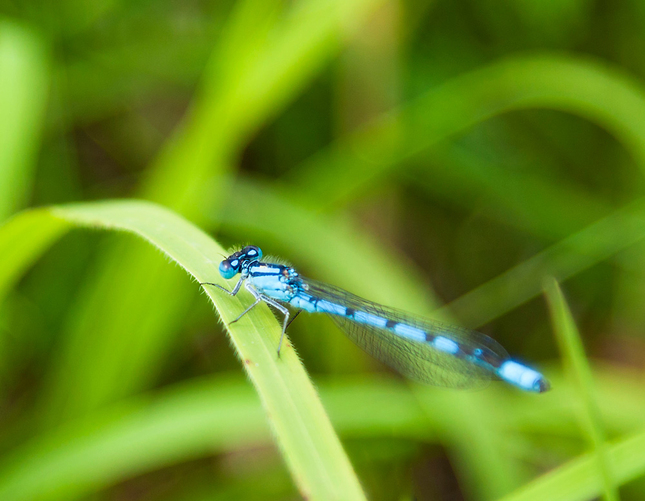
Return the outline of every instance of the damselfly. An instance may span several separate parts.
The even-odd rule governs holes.
[[[267,303],[283,315],[282,332],[278,347],[278,355],[291,316],[286,304],[311,313],[326,313],[354,342],[368,353],[413,380],[438,386],[467,388],[492,379],[501,379],[526,391],[543,392],[549,389],[549,383],[540,373],[512,359],[503,347],[486,335],[473,331],[456,327],[391,308],[363,299],[339,288],[300,276],[293,267],[261,260],[262,252],[260,247],[249,245],[227,257],[219,264],[219,272],[225,280],[241,274],[232,292],[212,282],[201,285],[213,285],[235,297],[243,284],[256,300],[232,322],[238,321],[260,302]]]

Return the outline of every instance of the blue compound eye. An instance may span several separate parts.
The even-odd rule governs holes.
[[[251,246],[246,246],[241,252],[251,260],[256,260],[261,258],[262,256],[262,252],[260,248],[259,247],[250,245]]]
[[[238,273],[239,269],[239,262],[236,258],[235,262],[238,266],[233,266],[231,262],[227,259],[222,261],[219,266],[219,271],[221,275],[224,279],[229,279],[233,277]]]

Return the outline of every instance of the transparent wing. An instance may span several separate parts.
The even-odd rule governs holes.
[[[411,340],[397,335],[386,329],[364,324],[339,315],[329,315],[351,340],[369,354],[411,379],[427,384],[446,387],[465,388],[484,386],[492,379],[498,379],[493,371],[510,357],[502,346],[484,334],[435,321],[381,305],[361,298],[339,288],[320,282],[302,277],[303,288],[311,295],[334,303],[412,326],[436,336],[442,336],[456,342],[460,349],[458,354],[454,355],[437,350],[431,343]]]

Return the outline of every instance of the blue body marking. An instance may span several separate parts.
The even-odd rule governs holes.
[[[261,261],[262,252],[257,246],[247,246],[220,262],[219,271],[223,278],[229,279],[240,273],[240,278],[232,292],[212,283],[230,295],[237,295],[243,283],[256,300],[234,322],[240,319],[259,302],[265,302],[284,314],[282,337],[286,330],[290,314],[285,304],[312,313],[326,313],[358,345],[370,354],[410,378],[424,383],[449,387],[471,387],[496,377],[526,391],[543,392],[550,388],[548,381],[538,372],[512,359],[500,344],[485,335],[400,311],[368,301],[341,289],[300,276],[293,267]],[[282,342],[281,336],[278,353]]]

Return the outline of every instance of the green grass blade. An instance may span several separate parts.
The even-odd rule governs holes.
[[[584,426],[597,456],[597,463],[603,483],[603,493],[605,501],[614,501],[619,499],[618,493],[613,480],[613,474],[610,469],[601,415],[598,406],[591,372],[577,328],[562,292],[555,280],[551,278],[546,280],[545,289],[554,328],[567,371],[580,403],[582,418]]]
[[[268,440],[269,435],[261,408],[247,383],[237,378],[228,380],[220,377],[213,381],[203,381],[175,388],[155,398],[138,398],[130,402],[119,404],[82,420],[77,420],[33,440],[3,458],[0,468],[0,499],[15,500],[73,499],[96,491],[141,473],[182,461],[226,450],[229,445],[242,446]]]
[[[59,220],[53,220],[46,216],[46,210],[33,210],[15,215],[0,227],[0,275],[0,300],[2,300],[7,292],[33,263],[59,238],[70,228],[70,224]]]
[[[566,238],[473,290],[438,310],[441,315],[452,312],[468,326],[474,327],[485,324],[529,300],[541,293],[544,276],[553,276],[562,281],[573,276],[597,263],[642,240],[645,236],[645,201],[640,199],[576,233]]]
[[[257,397],[248,383],[238,377],[220,376],[200,380],[195,380],[164,389],[151,395],[137,396],[81,419],[67,423],[58,429],[39,436],[3,457],[0,463],[0,499],[23,500],[68,499],[89,494],[137,475],[188,460],[246,447],[263,446],[270,442],[271,435]],[[326,404],[335,410],[337,426],[354,436],[381,436],[385,433],[403,437],[428,437],[432,432],[419,406],[404,384],[383,379],[369,382],[361,380],[322,386]],[[401,410],[397,413],[390,412],[392,404]],[[339,499],[353,499],[349,490],[348,495]]]
[[[287,341],[279,359],[276,352],[280,329],[268,307],[262,305],[228,328],[234,346],[260,396],[285,459],[300,490],[308,499],[364,499],[359,484],[325,413],[321,403],[296,354]],[[217,265],[224,250],[205,234],[181,218],[167,210],[149,203],[136,202],[108,202],[62,206],[51,209],[51,213],[56,217],[78,225],[122,230],[132,232],[151,243],[183,268],[199,282],[213,281],[228,285],[217,275]],[[237,316],[247,301],[206,289],[226,325]]]
[[[595,498],[601,494],[604,486],[602,476],[598,474],[597,455],[593,453],[579,457],[526,485],[510,495],[503,498],[499,501],[542,501],[546,499],[553,501],[584,501]],[[616,485],[622,485],[645,474],[645,431],[641,431],[608,447],[608,455]]]
[[[66,499],[87,494],[137,475],[184,461],[250,446],[268,444],[271,436],[264,420],[258,400],[246,382],[229,376],[218,376],[204,380],[191,381],[144,396],[137,396],[45,433],[6,455],[0,463],[0,498],[20,500],[45,499]],[[407,384],[390,378],[365,379],[361,377],[320,383],[321,395],[337,429],[348,437],[361,438],[390,436],[433,443],[437,441],[461,454],[470,438],[476,438],[478,449],[492,440],[494,448],[499,446],[498,434],[504,432],[507,422],[500,420],[494,436],[459,437],[459,425],[467,420],[463,406],[466,393],[424,390],[424,403],[432,412],[424,412]],[[518,400],[500,397],[508,392],[486,392],[475,399],[486,409],[497,407],[500,414],[512,414]],[[537,407],[535,403],[527,415],[533,416]],[[483,467],[492,471],[499,462]],[[502,469],[497,475],[510,474],[510,470]]]
[[[20,208],[29,198],[36,156],[40,143],[40,135],[47,97],[49,70],[45,48],[39,39],[27,29],[9,21],[0,19],[0,220],[1,221]]]
[[[69,229],[70,225],[63,221],[58,221],[46,216],[39,210],[34,210],[21,213],[11,218],[0,226],[0,287],[0,302],[4,302],[9,291],[35,261],[57,240]],[[8,329],[0,328],[0,388],[4,389],[5,380],[9,381],[15,376],[13,372],[14,364],[12,350],[5,348],[10,346],[6,338],[10,333]]]
[[[434,199],[470,210],[478,210],[484,202],[486,206],[486,216],[549,241],[563,238],[610,214],[613,208],[596,196],[588,193],[581,188],[540,170],[533,159],[526,159],[527,165],[517,166],[517,159],[485,158],[480,154],[455,143],[443,144],[419,155],[412,161],[419,166],[404,173],[402,178],[406,183],[423,189]]]
[[[209,379],[191,381],[144,396],[137,396],[37,437],[6,455],[0,463],[0,498],[5,499],[68,499],[75,495],[85,495],[139,474],[215,453],[269,443],[270,435],[257,398],[248,384],[240,379],[227,376],[217,376]],[[486,419],[475,448],[490,446],[498,455],[512,435],[517,443],[519,433],[555,433],[576,438],[578,431],[568,418],[571,412],[568,382],[558,377],[557,389],[564,395],[551,394],[546,402],[493,387],[483,393],[470,395],[460,392],[424,391],[422,397],[429,412],[424,412],[407,384],[389,378],[367,379],[360,377],[319,383],[321,396],[338,432],[354,439],[389,436],[445,445],[455,459],[454,466],[461,478],[470,474],[460,456],[468,447],[468,436],[458,436],[459,427],[469,414],[482,412],[481,406],[463,408],[464,400],[472,396],[489,412],[494,408],[497,412]],[[641,386],[629,375],[612,375],[599,372],[599,400],[611,426],[618,429],[632,428],[642,423],[645,401],[636,406],[632,396]],[[588,473],[584,473],[587,456],[582,456],[563,468],[583,462],[583,474],[598,477],[596,462],[590,460]],[[513,476],[507,466],[496,462],[483,466],[482,471],[491,468],[495,474]],[[548,486],[541,486],[531,499],[550,491]],[[574,482],[574,489],[586,489],[585,481]],[[556,489],[569,480],[553,480]],[[632,402],[631,407],[619,406],[618,402]],[[520,457],[521,462],[531,461],[532,457]],[[571,499],[583,499],[584,491]],[[548,475],[531,484],[547,481]],[[502,418],[490,424],[490,417]],[[495,485],[484,485],[489,492]],[[505,478],[507,484],[515,478]]]
[[[200,200],[201,187],[219,173],[226,172],[250,134],[295,96],[331,56],[340,50],[344,25],[348,22],[360,22],[380,0],[362,0],[342,1],[308,0],[294,4],[282,11],[282,3],[274,1],[246,0],[239,3],[214,52],[206,72],[201,91],[186,122],[160,156],[144,190],[143,197],[169,206],[192,219],[202,218],[204,200]]]
[[[428,421],[438,428],[437,434],[448,453],[462,485],[471,498],[484,500],[495,499],[512,491],[523,483],[524,477],[520,463],[501,447],[508,438],[503,425],[505,412],[512,412],[493,398],[490,392],[439,392],[432,388],[416,386],[414,392],[426,413]]]
[[[588,60],[559,56],[533,56],[508,59],[460,76],[441,85],[399,110],[394,110],[358,132],[335,144],[328,150],[317,154],[304,165],[293,171],[289,177],[302,197],[312,205],[334,207],[380,179],[395,167],[400,168],[400,162],[414,154],[491,117],[514,110],[532,108],[549,108],[576,114],[592,121],[616,136],[633,156],[641,169],[645,170],[645,126],[641,117],[645,115],[645,92],[640,84],[618,71]]]

